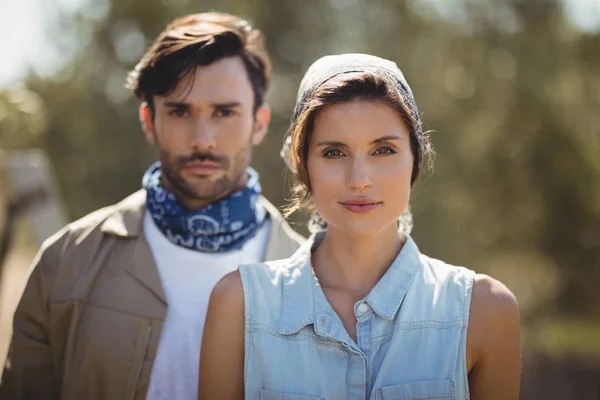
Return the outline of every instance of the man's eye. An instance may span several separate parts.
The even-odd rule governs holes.
[[[182,108],[178,108],[174,109],[173,108],[170,112],[169,110],[169,115],[177,117],[183,117],[187,115],[187,110]]]
[[[344,155],[342,152],[336,149],[332,149],[330,150],[326,150],[323,154],[324,157],[327,158],[334,158],[343,157]]]
[[[375,152],[376,155],[387,155],[396,154],[396,151],[390,147],[386,147],[388,146],[377,149]]]
[[[223,109],[217,109],[215,112],[216,116],[219,117],[223,117],[221,118],[232,116],[235,114],[235,111],[231,109],[225,108]]]

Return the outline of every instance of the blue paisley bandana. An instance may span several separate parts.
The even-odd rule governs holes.
[[[146,206],[154,221],[161,232],[174,244],[190,249],[203,252],[224,252],[241,249],[246,241],[253,237],[267,217],[266,209],[258,201],[261,191],[258,174],[253,168],[248,168],[249,178],[245,189],[233,193],[227,197],[204,208],[196,211],[189,211],[179,204],[174,195],[163,186],[160,179],[161,175],[161,162],[156,162],[148,169],[143,178],[142,186],[146,189],[147,195]]]

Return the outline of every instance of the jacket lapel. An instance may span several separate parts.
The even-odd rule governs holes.
[[[267,211],[269,215],[270,231],[264,261],[271,261],[290,257],[300,246],[306,239],[292,229],[274,205],[270,203],[267,199],[261,196],[260,201]]]
[[[165,305],[168,304],[164,291],[156,263],[145,236],[142,234],[137,237],[131,260],[126,267],[126,271],[130,274],[164,303]]]
[[[146,192],[142,189],[133,194],[114,206],[113,212],[103,223],[101,228],[104,233],[117,236],[130,241],[131,257],[126,266],[126,271],[163,302],[168,305],[154,257],[143,232],[143,223],[146,206]],[[295,232],[283,218],[275,206],[261,196],[259,200],[269,214],[270,233],[265,254],[265,261],[289,258],[305,240],[302,236]]]
[[[167,304],[166,298],[156,263],[150,248],[143,232],[143,222],[146,206],[146,195],[145,190],[141,189],[114,206],[114,211],[104,222],[101,229],[104,233],[117,236],[125,240],[131,241],[128,247],[131,253],[130,260],[128,260],[125,270],[164,303]]]

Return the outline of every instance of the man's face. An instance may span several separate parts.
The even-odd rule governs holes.
[[[154,119],[144,103],[139,110],[148,141],[158,146],[162,168],[162,182],[187,209],[194,210],[204,207],[244,187],[247,178],[246,169],[250,161],[252,146],[261,142],[266,132],[270,118],[269,106],[263,105],[255,112],[253,90],[242,60],[238,57],[228,57],[206,66],[199,66],[191,76],[179,82],[177,87],[170,94],[163,96],[154,96]]]

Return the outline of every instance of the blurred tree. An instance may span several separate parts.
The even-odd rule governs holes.
[[[439,154],[434,175],[424,177],[412,198],[416,225],[414,235],[425,253],[490,274],[504,281],[520,298],[524,317],[532,319],[566,313],[581,318],[600,317],[600,295],[595,286],[600,278],[600,109],[600,34],[581,33],[567,22],[560,0],[495,0],[481,1],[387,0],[364,2],[352,0],[207,1],[199,8],[187,0],[137,1],[89,1],[79,9],[54,13],[51,32],[52,44],[65,59],[64,68],[51,78],[30,77],[27,88],[38,93],[46,113],[45,135],[36,139],[51,155],[72,219],[116,201],[140,187],[141,176],[156,154],[144,141],[137,119],[137,102],[123,87],[126,72],[134,66],[149,44],[171,19],[184,14],[217,9],[246,16],[265,31],[274,63],[275,76],[269,99],[275,115],[266,142],[256,149],[253,164],[261,174],[265,193],[279,206],[285,202],[284,165],[277,154],[290,117],[300,77],[311,61],[326,53],[367,52],[395,60],[408,77]],[[9,140],[18,145],[20,129],[7,131]]]
[[[44,123],[44,105],[42,100],[38,94],[21,86],[17,86],[8,88],[4,90],[0,90],[0,148],[6,150],[10,150],[35,146],[39,143],[45,128]]]

